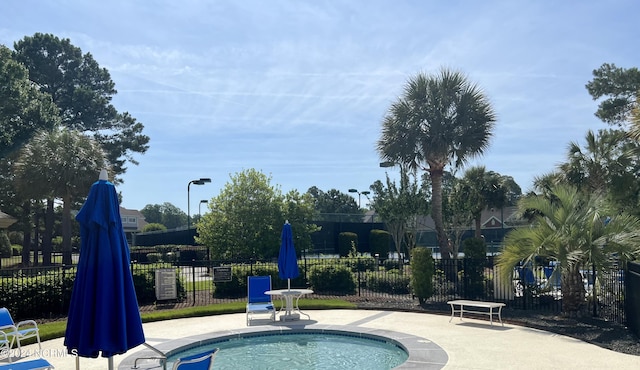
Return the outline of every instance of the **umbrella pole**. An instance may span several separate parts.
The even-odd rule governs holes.
[[[288,290],[290,290],[290,279],[287,279],[288,283]]]
[[[108,368],[109,370],[113,370],[114,368],[113,357],[111,356],[112,357],[108,357]]]

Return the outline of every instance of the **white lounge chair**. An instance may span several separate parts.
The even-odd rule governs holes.
[[[17,342],[18,356],[21,356],[21,341],[33,337],[37,338],[37,341],[40,351],[42,350],[41,345],[38,326],[34,320],[27,320],[21,321],[15,324],[8,309],[3,307],[4,308],[0,308],[0,330],[4,332],[8,340],[10,341],[9,348],[12,348],[14,341]]]

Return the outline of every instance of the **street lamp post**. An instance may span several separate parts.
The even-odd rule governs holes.
[[[205,203],[205,204],[209,202],[206,200],[200,200],[199,205],[199,216],[201,219],[201,207],[200,209],[201,204]]]
[[[199,185],[203,185],[206,183],[210,183],[212,179],[208,178],[201,178],[197,180],[191,180],[188,184],[187,190],[188,196],[188,207],[187,226],[187,230],[191,229],[190,228],[190,185],[192,184]]]
[[[361,192],[356,189],[355,189],[351,188],[353,189],[348,189],[348,192],[353,193],[358,193],[358,207],[361,208],[361,195],[365,195],[365,197],[366,197],[368,201],[369,199],[368,195],[370,194],[370,191],[363,191]]]

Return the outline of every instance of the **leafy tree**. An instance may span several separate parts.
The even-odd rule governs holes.
[[[505,193],[505,202],[504,206],[515,206],[521,197],[522,195],[522,189],[515,181],[512,176],[501,175],[500,184],[503,189]]]
[[[442,178],[445,167],[451,164],[461,166],[469,159],[483,153],[489,143],[495,121],[495,115],[490,103],[479,87],[473,84],[461,73],[443,69],[436,75],[418,74],[409,80],[401,97],[392,105],[383,120],[381,137],[376,146],[383,160],[407,165],[412,169],[420,167],[430,174],[432,186],[432,216],[434,220],[440,249],[443,258],[451,258],[451,251],[443,221],[443,209]]]
[[[198,236],[196,241],[210,248],[212,258],[275,258],[279,253],[280,237],[283,224],[287,219],[292,224],[295,240],[301,242],[295,248],[305,248],[305,240],[308,229],[301,227],[311,215],[313,206],[309,197],[300,196],[294,192],[283,197],[279,186],[272,186],[270,177],[254,169],[250,169],[236,174],[228,182],[217,197],[212,198],[208,205],[211,211],[202,216],[202,221],[197,224]]]
[[[599,103],[598,111],[594,114],[603,121],[609,124],[615,124],[622,125],[628,121],[630,112],[637,106],[638,93],[640,90],[640,71],[636,67],[627,69],[618,67],[614,64],[604,63],[601,67],[593,71],[593,80],[587,83],[586,88],[595,101],[604,97],[605,99]]]
[[[556,261],[560,269],[563,301],[562,307],[564,312],[570,316],[577,316],[585,306],[585,292],[581,270],[594,265],[599,272],[609,268],[612,263],[619,261],[625,261],[640,257],[640,219],[627,213],[610,213],[601,196],[578,191],[575,187],[567,185],[554,185],[549,188],[546,195],[523,197],[518,204],[520,212],[535,210],[532,227],[512,229],[505,237],[505,246],[497,261],[504,279],[510,279],[513,269],[520,263],[535,263],[536,258]]]
[[[301,194],[295,189],[285,194],[282,207],[282,213],[286,221],[290,221],[291,225],[295,248],[300,251],[307,251],[311,250],[313,245],[311,238],[312,233],[321,230],[313,222],[315,213],[314,202],[309,193]]]
[[[347,220],[355,222],[359,222],[363,219],[360,216],[362,212],[353,197],[336,189],[330,189],[329,191],[325,192],[314,186],[308,189],[307,193],[312,197],[314,206],[320,220],[330,218],[329,214],[337,214],[346,215]]]
[[[51,132],[43,132],[37,135],[23,148],[16,163],[16,180],[17,188],[26,193],[26,197],[37,197],[36,192],[41,192],[39,196],[50,196],[63,199],[63,221],[62,225],[63,247],[63,264],[71,264],[71,211],[73,202],[85,198],[92,183],[96,181],[98,173],[97,169],[106,168],[106,162],[103,151],[94,140],[76,131],[56,129]],[[28,249],[28,244],[23,247]]]
[[[501,208],[505,206],[507,202],[507,190],[503,185],[506,179],[494,171],[486,171],[485,166],[475,166],[466,170],[464,175],[457,185],[456,193],[459,197],[458,200],[466,203],[463,208],[470,212],[475,222],[475,238],[481,238],[482,235],[481,220],[482,211],[488,208]]]
[[[467,200],[466,187],[460,185],[461,179],[456,178],[450,172],[446,172],[443,181],[443,218],[445,226],[449,234],[449,241],[451,245],[453,259],[457,259],[462,242],[462,238],[469,226],[473,221],[473,214],[470,209],[470,205]],[[453,268],[457,270],[457,264]]]
[[[140,212],[142,213],[148,223],[158,223],[163,225],[168,229],[174,229],[186,225],[187,216],[184,212],[174,205],[168,202],[164,202],[162,205],[158,204],[151,205],[151,204],[146,205]]]
[[[0,44],[0,158],[4,157],[20,147],[30,139],[39,129],[48,130],[52,129],[58,119],[56,106],[52,102],[50,96],[41,92],[30,82],[27,69],[13,58],[11,52],[7,47]]]
[[[386,186],[382,182],[378,180],[370,187],[373,193],[373,199],[372,206],[380,216],[385,223],[393,239],[398,256],[402,255],[402,248],[403,240],[410,250],[415,245],[415,237],[411,240],[405,240],[417,232],[417,222],[418,216],[423,216],[429,213],[429,194],[425,187],[420,186],[413,172],[413,182],[407,170],[401,167],[400,182],[399,187],[394,180],[392,182],[387,174],[386,179]]]
[[[101,68],[90,53],[83,54],[80,48],[73,46],[69,39],[62,39],[50,34],[35,33],[33,37],[26,37],[14,44],[14,58],[24,65],[29,71],[29,78],[43,92],[48,94],[59,109],[62,125],[68,128],[92,135],[105,151],[115,178],[126,171],[125,162],[137,163],[132,159],[132,153],[144,153],[148,148],[149,137],[142,134],[143,126],[127,113],[119,114],[110,101],[116,93],[115,85],[106,69]]]
[[[111,167],[110,173],[114,176],[113,181],[117,182],[117,177],[126,171],[126,161],[136,164],[132,157],[133,153],[144,153],[148,148],[149,138],[142,134],[143,126],[127,113],[118,113],[111,103],[112,97],[116,93],[115,86],[106,69],[100,67],[90,54],[83,54],[80,49],[72,45],[69,39],[60,39],[50,34],[37,33],[31,37],[26,37],[14,44],[13,58],[27,68],[31,85],[39,89],[43,96],[48,96],[57,109],[61,126],[90,136],[100,144]],[[53,205],[53,197],[47,200],[47,211],[43,241],[43,250],[50,242],[54,224]],[[33,130],[50,127],[49,123],[45,120]]]

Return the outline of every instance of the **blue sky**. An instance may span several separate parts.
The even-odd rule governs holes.
[[[151,139],[149,152],[136,158],[141,164],[130,166],[119,187],[125,208],[142,209],[145,205],[169,202],[187,211],[187,182],[204,176],[214,179],[211,184],[190,187],[191,214],[197,213],[199,201],[216,196],[232,175],[252,167],[271,176],[271,182],[284,192],[294,189],[304,192],[313,185],[325,191],[334,188],[346,193],[350,187],[366,191],[371,183],[386,176],[375,148],[385,112],[401,93],[408,78],[419,72],[433,73],[444,67],[460,70],[485,91],[498,116],[495,133],[486,155],[471,163],[513,177],[524,191],[530,189],[534,177],[550,171],[564,159],[569,141],[583,142],[586,131],[607,127],[593,115],[597,106],[583,86],[592,78],[592,71],[607,61],[626,68],[640,66],[638,15],[640,4],[637,0],[579,1],[454,0],[450,1],[207,1],[203,0],[157,1],[4,0],[0,5],[0,43],[12,47],[14,42],[39,31],[69,39],[109,71],[118,91],[113,103],[120,112],[128,111],[145,126],[145,132]]]

